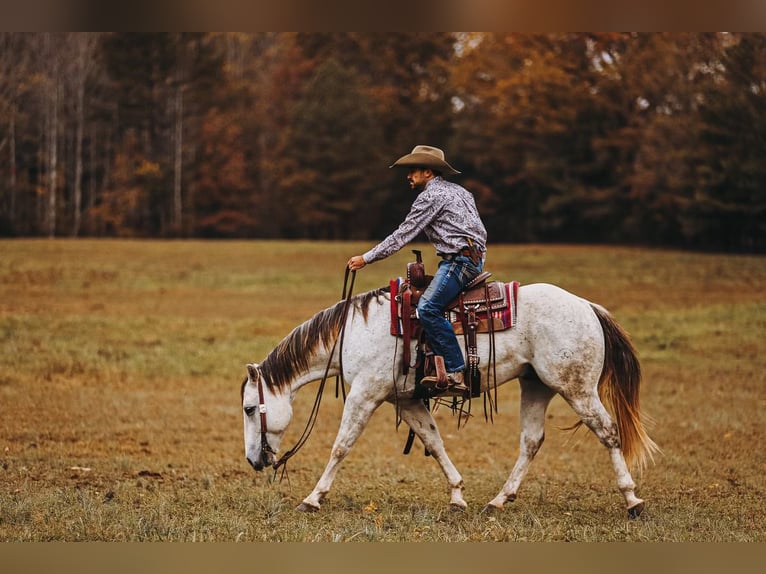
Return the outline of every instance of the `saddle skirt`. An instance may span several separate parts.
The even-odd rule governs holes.
[[[462,306],[465,311],[475,313],[477,324],[476,332],[483,333],[505,330],[514,327],[517,317],[517,302],[519,282],[515,281],[508,283],[495,281],[480,284],[462,293]],[[425,289],[426,285],[418,289],[399,277],[390,281],[391,303],[391,331],[392,336],[415,335],[419,332],[420,327],[416,312],[417,302]],[[456,334],[464,334],[464,318],[461,318],[461,302],[459,296],[446,307],[445,316],[450,322]]]

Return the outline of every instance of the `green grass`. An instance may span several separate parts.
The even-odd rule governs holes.
[[[711,541],[715,542],[766,541],[762,517],[766,460],[763,455],[766,369],[766,258],[613,247],[492,246],[487,267],[498,279],[555,283],[609,308],[634,339],[643,367],[642,408],[656,421],[650,432],[664,452],[638,481],[648,508],[639,520],[627,521],[606,452],[589,432],[560,432],[575,419],[565,402],[555,398],[549,410],[546,441],[514,503],[490,517],[479,512],[505,481],[518,451],[518,388],[514,382],[500,388],[500,411],[491,425],[478,414],[461,430],[447,408],[435,413],[449,453],[465,478],[466,513],[449,512],[446,483],[433,459],[424,457],[418,442],[409,456],[401,456],[406,430],[396,430],[392,407],[383,405],[344,464],[320,513],[306,516],[293,509],[312,489],[327,460],[343,405],[328,387],[316,427],[306,446],[289,464],[287,481],[271,481],[270,474],[256,474],[244,462],[239,392],[246,362],[260,361],[294,326],[340,299],[344,262],[370,245],[332,242],[70,241],[17,240],[0,244],[0,541]],[[357,277],[356,292],[376,288],[403,273],[411,256],[407,251],[364,269]],[[294,422],[284,442],[289,446],[300,434],[314,398],[313,385],[296,397]],[[421,245],[429,271],[437,264],[430,247]]]

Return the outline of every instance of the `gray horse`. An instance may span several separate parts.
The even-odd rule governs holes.
[[[520,419],[521,427],[519,456],[504,486],[484,510],[501,509],[505,502],[514,500],[531,462],[544,441],[545,412],[552,398],[558,393],[609,451],[618,485],[631,518],[641,514],[645,502],[637,497],[629,466],[641,470],[659,449],[644,430],[639,409],[640,366],[628,336],[603,308],[555,286],[546,284],[532,284],[519,288],[517,323],[513,328],[495,333],[496,378],[499,384],[518,378],[521,386]],[[435,421],[420,399],[413,397],[415,386],[414,378],[391,374],[402,373],[396,338],[390,334],[390,293],[382,289],[355,296],[326,309],[296,328],[259,364],[247,364],[247,379],[241,385],[246,459],[256,471],[277,463],[280,442],[292,417],[292,404],[296,391],[309,382],[340,374],[341,363],[335,351],[342,325],[345,329],[342,361],[344,378],[350,386],[338,432],[326,468],[312,492],[297,507],[303,511],[317,511],[329,491],[339,467],[370,420],[371,415],[384,402],[396,403],[404,420],[438,462],[450,486],[450,504],[453,509],[464,510],[463,479],[447,455]],[[479,356],[489,355],[489,337],[479,335]],[[610,405],[614,418],[606,411],[602,400]],[[481,383],[486,391],[489,377]]]

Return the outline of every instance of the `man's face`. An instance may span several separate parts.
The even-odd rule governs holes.
[[[432,173],[430,169],[418,168],[413,168],[408,171],[407,178],[412,189],[419,192],[424,188],[426,184],[432,177]]]

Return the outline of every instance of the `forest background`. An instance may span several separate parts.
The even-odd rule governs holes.
[[[463,172],[455,179],[474,193],[493,242],[615,243],[740,252],[766,252],[766,35],[753,33],[570,33],[566,34],[394,33],[0,33],[0,236],[267,238],[371,240],[383,237],[399,223],[413,199],[401,174],[387,167],[418,143],[443,147],[451,164]]]

